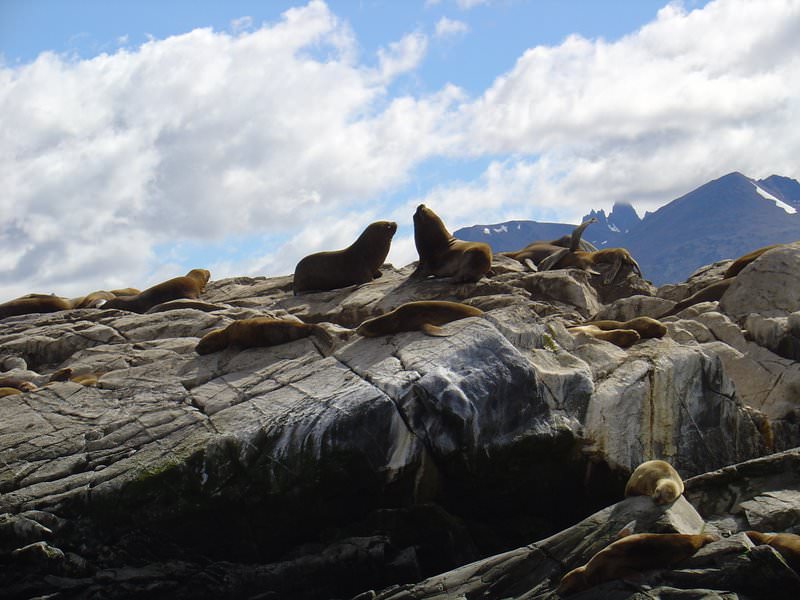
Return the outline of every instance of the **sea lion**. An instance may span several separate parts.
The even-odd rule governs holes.
[[[135,295],[129,296],[117,296],[101,305],[103,309],[120,309],[138,313],[143,313],[158,304],[168,301],[182,298],[197,299],[204,289],[210,277],[209,271],[204,269],[193,269],[184,276],[173,278],[153,286]]]
[[[72,306],[77,309],[84,308],[96,308],[100,307],[107,301],[120,297],[134,296],[141,292],[135,288],[125,288],[110,291],[100,290],[92,292],[84,296],[71,299]]]
[[[610,264],[613,266],[603,275],[603,282],[606,286],[616,280],[617,276],[623,265],[629,266],[633,272],[642,278],[642,273],[640,267],[637,262],[625,248],[605,248],[588,253],[592,264],[596,266],[602,264]]]
[[[357,334],[367,337],[374,337],[393,334],[405,331],[419,331],[432,336],[445,336],[442,329],[438,326],[463,318],[483,315],[483,311],[477,308],[460,303],[445,301],[415,301],[403,304],[392,310],[380,316],[364,321],[356,330]]]
[[[723,275],[725,279],[736,276],[740,272],[747,266],[769,250],[782,246],[784,244],[774,244],[754,250],[736,259],[728,268]]]
[[[618,329],[632,329],[638,332],[641,339],[660,338],[664,336],[667,332],[667,328],[659,321],[650,317],[637,317],[628,321],[604,320],[588,321],[580,324],[581,326],[586,325],[591,325],[606,331]]]
[[[97,385],[99,379],[103,373],[95,373],[91,372],[75,375],[72,368],[68,367],[64,367],[52,373],[48,381],[49,383],[56,382],[70,381],[76,383],[78,383],[87,387],[93,387]]]
[[[266,317],[258,317],[234,321],[224,328],[211,331],[201,338],[196,347],[196,353],[203,355],[213,353],[231,347],[245,348],[274,346],[293,341],[313,335],[319,338],[326,346],[331,347],[333,342],[329,333],[320,325]]]
[[[735,277],[730,277],[713,283],[699,290],[698,292],[679,302],[671,309],[662,314],[658,318],[660,319],[678,314],[683,310],[689,307],[702,302],[717,301],[721,298],[735,280]]]
[[[468,242],[454,238],[437,215],[423,204],[419,204],[413,217],[415,243],[419,256],[419,263],[411,278],[436,277],[452,277],[454,282],[476,282],[491,270],[492,253],[489,245],[481,242]]]
[[[800,535],[788,533],[763,533],[755,531],[746,531],[746,534],[755,545],[769,545],[779,552],[789,566],[800,575]]]
[[[0,397],[4,397],[12,395],[17,395],[23,393],[19,389],[12,387],[0,387]]]
[[[548,242],[542,241],[534,241],[518,251],[500,253],[506,256],[513,258],[526,265],[533,271],[550,269],[563,260],[562,268],[573,266],[586,270],[591,270],[591,264],[575,253],[581,249],[583,231],[592,223],[596,223],[597,219],[593,217],[575,227],[571,235],[562,237]]]
[[[59,296],[39,294],[30,294],[30,295],[5,302],[0,305],[0,319],[15,316],[37,313],[48,313],[72,309],[73,306],[70,300]]]
[[[640,495],[651,496],[656,504],[669,504],[678,499],[684,490],[684,484],[679,474],[668,462],[661,460],[650,460],[639,465],[632,473],[626,485],[624,495],[627,497]]]
[[[603,330],[595,325],[583,325],[568,327],[568,331],[573,334],[582,333],[598,339],[612,343],[622,348],[626,348],[639,341],[640,337],[639,333],[632,329],[621,329]]]
[[[7,388],[14,388],[22,392],[33,391],[37,389],[37,386],[31,382],[17,377],[0,377],[0,387]]]
[[[668,568],[690,557],[705,545],[718,539],[716,535],[706,534],[652,533],[641,533],[627,536],[615,541],[597,553],[584,565],[569,572],[562,578],[556,591],[559,595],[566,596],[579,592],[608,581],[637,575],[643,571]]]
[[[381,276],[380,267],[384,262],[388,254],[393,236],[397,228],[397,223],[390,221],[378,221],[370,224],[360,235],[354,243],[342,250],[318,252],[304,257],[296,265],[293,278],[293,291],[295,295],[302,292],[331,290],[366,283]]]

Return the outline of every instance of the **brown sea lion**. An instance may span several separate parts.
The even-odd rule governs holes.
[[[95,291],[82,297],[74,298],[71,301],[73,308],[97,308],[101,306],[107,301],[112,300],[118,297],[122,297],[133,296],[140,293],[139,289],[131,288],[120,289],[108,291],[102,290]]]
[[[730,277],[713,283],[703,288],[694,294],[676,304],[673,308],[662,314],[658,318],[660,319],[678,314],[683,310],[689,307],[702,302],[717,301],[721,298],[735,280],[735,277]]]
[[[52,295],[36,294],[30,294],[30,295],[5,302],[0,305],[0,319],[15,316],[37,313],[48,313],[72,309],[73,305],[69,299],[64,298]]]
[[[7,388],[14,388],[22,392],[33,391],[37,389],[37,386],[31,382],[17,377],[0,377],[0,387]]]
[[[12,387],[0,387],[0,397],[4,397],[12,395],[17,395],[23,393],[19,389]]]
[[[656,504],[669,504],[678,499],[684,490],[684,484],[679,474],[668,462],[661,460],[650,460],[639,465],[632,473],[626,485],[624,493],[625,497],[640,495],[651,496]]]
[[[730,265],[723,275],[725,279],[736,276],[747,266],[769,250],[782,246],[784,244],[775,244],[757,249],[738,258]]]
[[[224,328],[211,331],[201,338],[196,347],[196,353],[203,355],[213,353],[231,347],[245,348],[264,347],[278,345],[293,341],[313,335],[319,338],[326,346],[331,347],[333,342],[329,333],[320,325],[266,317],[257,317],[234,321]]]
[[[603,330],[595,325],[582,325],[569,327],[568,331],[573,334],[583,333],[597,339],[610,342],[622,348],[626,348],[639,341],[640,337],[639,333],[632,329],[621,329]]]
[[[789,566],[800,575],[800,535],[788,533],[763,533],[755,531],[746,531],[746,534],[755,545],[769,545],[779,552]]]
[[[602,264],[610,264],[613,266],[603,275],[603,283],[607,285],[615,281],[623,265],[629,266],[633,272],[642,278],[642,273],[640,267],[636,261],[626,249],[622,248],[606,248],[588,253],[592,264],[596,266]]]
[[[83,385],[88,387],[92,387],[97,385],[99,379],[104,373],[85,373],[77,375],[73,375],[73,369],[69,367],[64,367],[52,373],[49,378],[49,382],[56,382],[69,381]]]
[[[380,316],[365,321],[357,328],[356,332],[365,337],[374,337],[393,334],[406,331],[420,331],[433,336],[442,336],[446,335],[439,326],[463,318],[483,315],[483,311],[477,308],[460,303],[445,301],[416,301],[406,303]]]
[[[293,291],[295,295],[302,292],[331,290],[369,282],[381,276],[380,267],[384,262],[388,254],[393,236],[397,228],[396,223],[391,221],[377,221],[367,226],[354,243],[342,250],[318,252],[304,257],[295,266],[293,281]]]
[[[628,321],[604,320],[587,321],[579,325],[592,325],[606,331],[617,329],[632,329],[638,332],[641,339],[660,338],[666,334],[667,328],[659,321],[650,317],[637,317]]]
[[[454,282],[476,282],[491,270],[492,251],[489,245],[481,242],[468,242],[454,238],[437,215],[423,204],[419,204],[413,217],[415,243],[419,256],[419,263],[411,278],[436,277],[452,277]]]
[[[719,538],[711,534],[641,533],[627,536],[612,543],[596,554],[584,565],[569,572],[562,578],[556,591],[563,596],[571,595],[608,581],[634,576],[644,571],[669,568],[690,557],[705,545]]]
[[[571,235],[547,242],[543,241],[534,241],[518,251],[500,253],[506,256],[513,258],[526,265],[533,271],[542,270],[548,270],[554,267],[556,263],[564,262],[561,268],[572,266],[586,270],[591,270],[591,264],[580,256],[574,254],[581,249],[583,231],[591,224],[597,222],[597,218],[591,218],[575,227]]]
[[[101,305],[103,309],[119,309],[137,313],[143,313],[158,304],[172,300],[183,298],[197,299],[204,289],[210,277],[209,271],[204,269],[193,269],[187,275],[171,279],[146,289],[138,294],[130,296],[118,296]]]

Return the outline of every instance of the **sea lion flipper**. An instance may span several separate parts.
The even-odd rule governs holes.
[[[568,255],[571,251],[567,248],[562,249],[554,252],[550,255],[541,261],[538,266],[540,271],[545,271],[553,269],[564,256]]]
[[[616,534],[615,539],[620,539],[628,536],[634,534],[636,523],[635,519],[623,526],[623,528]]]
[[[583,232],[588,225],[598,222],[596,218],[593,217],[582,223],[573,230],[570,241],[570,246],[569,250],[573,252],[577,251],[579,248]]]
[[[525,265],[533,272],[538,272],[539,270],[538,268],[533,262],[530,258],[525,258],[524,261]]]
[[[420,326],[420,330],[427,335],[435,337],[448,337],[450,334],[445,333],[441,327],[428,323],[424,323]]]

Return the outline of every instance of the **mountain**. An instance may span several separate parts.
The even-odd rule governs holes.
[[[777,174],[761,180],[754,180],[738,172],[733,172],[703,185],[640,219],[631,205],[617,203],[607,216],[603,210],[592,211],[584,218],[595,217],[599,222],[586,229],[583,237],[598,247],[626,247],[637,260],[645,276],[656,285],[683,281],[698,267],[724,259],[737,257],[761,246],[800,240],[800,182]],[[480,225],[458,230],[453,234],[460,239],[488,242],[495,251],[516,250],[537,239],[552,239],[570,231],[574,225],[543,224],[527,221],[516,221],[492,225]],[[531,232],[526,239],[522,232]]]

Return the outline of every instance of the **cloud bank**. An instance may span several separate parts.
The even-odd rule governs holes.
[[[0,66],[0,168],[2,219],[0,223],[0,300],[35,291],[77,295],[93,289],[145,285],[190,269],[160,252],[173,244],[224,245],[233,239],[263,240],[245,256],[221,257],[219,264],[226,274],[283,274],[310,251],[345,247],[371,221],[393,215],[409,226],[414,205],[425,201],[444,218],[450,228],[520,217],[576,221],[584,212],[623,200],[650,210],[725,172],[736,170],[759,177],[775,173],[797,177],[800,136],[796,125],[800,107],[800,3],[788,0],[719,0],[691,13],[675,3],[664,7],[652,23],[614,42],[571,36],[559,45],[530,48],[479,97],[471,98],[453,84],[425,93],[394,92],[395,83],[420,68],[435,32],[414,31],[382,48],[375,57],[362,57],[353,31],[322,2],[315,0],[257,28],[241,20],[228,32],[200,29],[86,61],[45,53],[26,66]],[[403,194],[398,208],[389,197],[411,187],[416,169],[428,161],[457,161],[487,159],[488,167],[473,177]],[[390,258],[397,265],[416,259],[412,242],[398,233]]]

